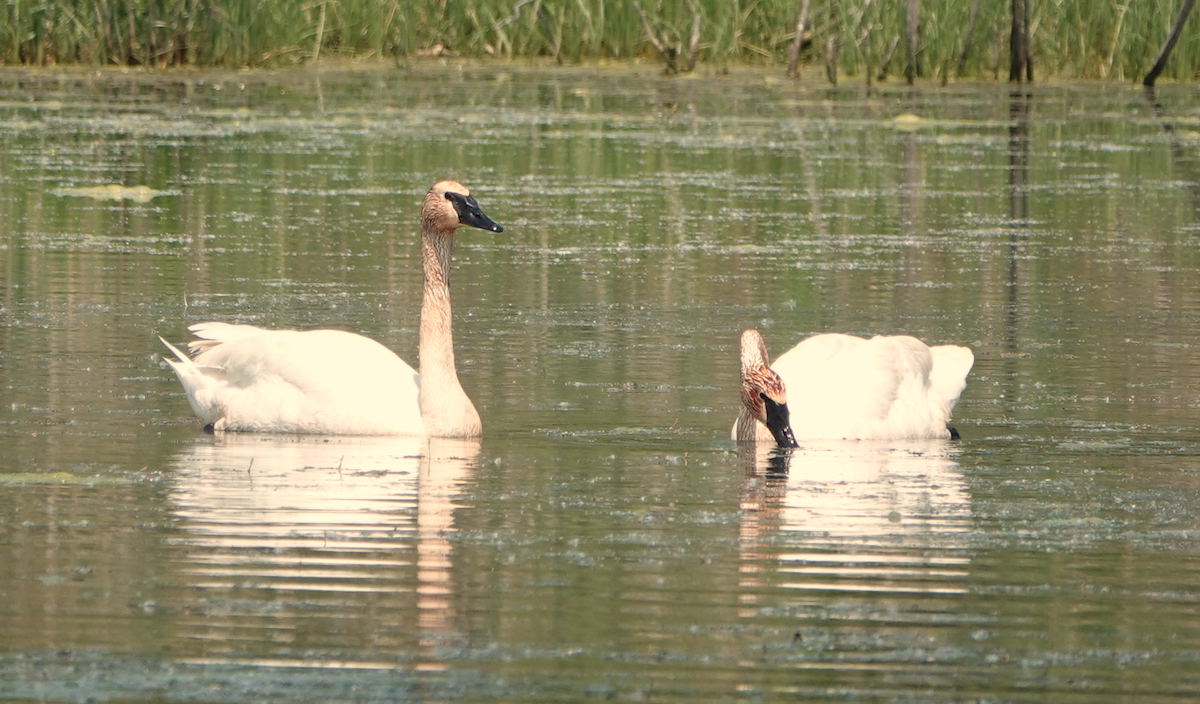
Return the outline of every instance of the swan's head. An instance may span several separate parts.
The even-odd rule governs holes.
[[[424,200],[421,212],[422,223],[427,228],[446,234],[450,234],[463,225],[498,233],[504,229],[485,215],[466,187],[459,183],[447,180],[436,183],[428,192]]]
[[[741,348],[741,395],[743,405],[750,415],[767,427],[780,447],[798,447],[790,424],[790,414],[787,404],[786,388],[781,377],[769,367],[765,342],[756,330],[750,329],[743,332]]]

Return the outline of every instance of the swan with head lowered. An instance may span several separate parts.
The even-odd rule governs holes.
[[[803,341],[770,364],[764,340],[757,330],[747,329],[741,337],[741,409],[731,437],[740,442],[772,442],[785,447],[797,447],[797,440],[838,439],[909,439],[958,438],[957,432],[947,424],[965,385],[975,358],[967,347],[951,345],[929,346],[910,336],[879,336],[869,339],[841,334],[820,334]]]
[[[230,431],[362,435],[417,435],[433,437],[478,437],[482,429],[479,414],[459,383],[454,362],[449,284],[452,239],[458,227],[467,226],[498,233],[504,229],[485,215],[466,187],[454,181],[441,181],[428,190],[421,209],[422,253],[424,284],[419,336],[419,373],[383,345],[360,335],[336,330],[269,330],[247,325],[206,322],[188,327],[197,339],[188,343],[193,359],[163,339],[177,359],[167,359],[183,385],[189,405],[207,429]]]

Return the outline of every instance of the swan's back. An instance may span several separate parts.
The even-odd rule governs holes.
[[[363,336],[337,330],[265,330],[251,326],[207,323],[189,328],[199,338],[188,345],[198,353],[194,359],[169,360],[183,384],[191,407],[204,424],[220,430],[367,435],[420,435],[425,433],[417,400],[420,382],[416,371],[384,346]]]
[[[973,363],[973,354],[966,347],[942,346],[932,348],[909,336],[884,336],[867,339],[841,334],[822,334],[807,339],[778,358],[771,366],[783,379],[788,393],[792,429],[798,439],[884,439],[949,437],[950,414],[966,384],[966,376]]]

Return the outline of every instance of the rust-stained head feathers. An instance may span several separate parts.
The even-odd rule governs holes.
[[[790,425],[790,417],[785,386],[781,377],[769,367],[769,360],[765,344],[757,330],[749,329],[743,332],[741,343],[741,395],[743,405],[751,416],[767,428],[781,447],[796,447],[797,443]]]
[[[446,235],[452,235],[457,228],[463,225],[498,233],[504,229],[484,214],[467,188],[458,182],[447,180],[434,184],[425,196],[421,211],[422,226],[428,231],[436,232]]]

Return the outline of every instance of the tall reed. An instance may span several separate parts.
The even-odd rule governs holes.
[[[8,0],[0,5],[0,63],[32,65],[63,63],[161,66],[180,65],[258,66],[308,62],[323,57],[341,56],[401,58],[423,53],[450,53],[463,56],[548,57],[564,62],[641,56],[656,61],[632,0]],[[1134,80],[1148,69],[1178,9],[1178,0],[1152,0],[1123,4],[1078,0],[1030,0],[1033,58],[1038,75]],[[677,49],[690,38],[694,6],[701,17],[700,64],[785,64],[800,0],[640,0],[654,31]],[[962,78],[1001,75],[1008,59],[1009,3],[997,0],[922,0],[917,74],[932,79],[957,78],[962,56]],[[849,77],[903,73],[903,3],[895,0],[812,0],[803,59],[820,63],[822,48],[836,36],[838,68]],[[1200,71],[1200,42],[1194,17],[1174,52],[1165,76],[1188,79]],[[968,42],[965,21],[978,1],[978,13]]]

